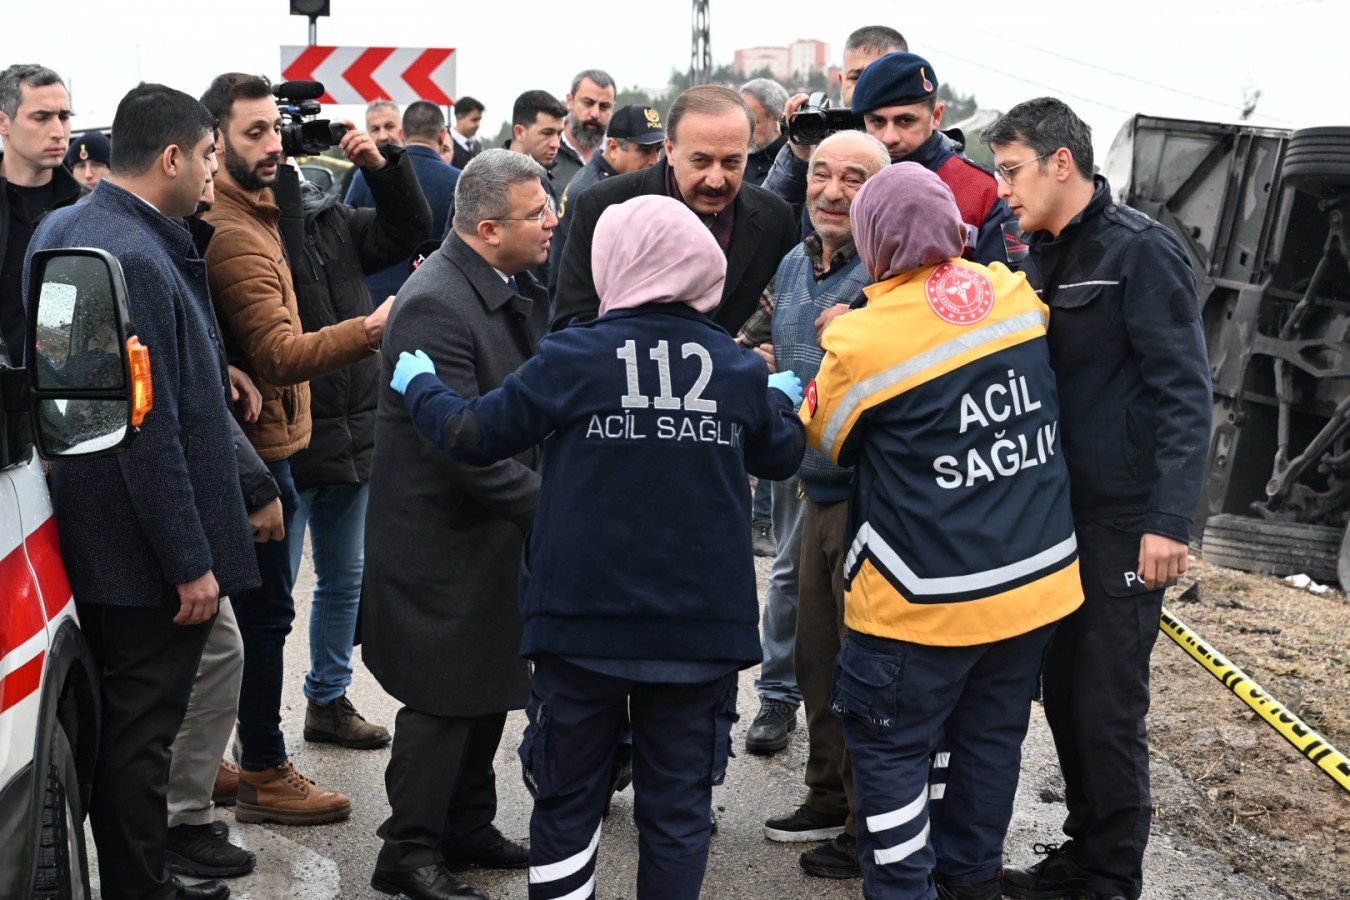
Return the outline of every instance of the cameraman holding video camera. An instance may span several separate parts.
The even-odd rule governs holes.
[[[968,232],[966,258],[985,265],[995,262],[1009,263],[1003,225],[1017,234],[1015,219],[998,195],[993,173],[965,157],[959,131],[954,137],[940,130],[945,105],[938,97],[938,80],[930,62],[908,51],[904,37],[888,28],[873,26],[856,30],[846,42],[842,100],[851,106],[851,116],[844,111],[811,107],[812,99],[800,94],[790,99],[785,117],[789,134],[798,133],[780,152],[763,186],[795,206],[804,200],[806,188],[806,162],[813,146],[831,131],[849,128],[864,130],[886,144],[892,162],[913,161],[936,173],[952,190]]]
[[[256,423],[244,423],[245,432],[274,477],[282,495],[286,540],[255,545],[263,586],[236,597],[236,611],[246,654],[237,730],[242,748],[237,820],[310,825],[343,819],[351,812],[348,796],[304,779],[289,762],[279,725],[284,643],[294,618],[292,546],[303,541],[303,527],[293,527],[297,511],[325,507],[330,526],[314,537],[318,578],[311,632],[312,669],[306,680],[306,738],[360,748],[388,744],[388,731],[364,721],[346,698],[361,573],[364,508],[372,445],[379,346],[392,297],[374,308],[363,276],[409,256],[431,227],[430,210],[401,147],[378,148],[370,136],[348,124],[298,120],[318,113],[317,103],[296,105],[303,82],[273,88],[262,77],[232,73],[215,78],[201,102],[221,122],[216,206],[204,218],[217,229],[207,251],[208,275],[227,343],[245,365],[263,396],[262,410]],[[348,159],[360,166],[378,202],[375,210],[353,210],[300,186],[295,169],[285,164],[285,155],[313,150],[337,142]],[[286,113],[295,121],[285,125],[276,94],[285,95]]]

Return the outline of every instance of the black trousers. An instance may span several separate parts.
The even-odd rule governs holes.
[[[376,832],[384,842],[376,863],[379,869],[406,871],[443,862],[445,850],[481,844],[496,814],[497,802],[493,761],[506,721],[506,712],[473,717],[443,717],[404,706],[397,715],[390,760],[385,772],[386,790],[392,813]]]
[[[162,606],[153,608],[77,604],[81,625],[99,669],[102,704],[102,729],[90,807],[91,826],[98,851],[103,900],[168,900],[176,895],[165,868],[164,854],[167,826],[167,791],[171,746],[184,717],[193,682],[213,621],[191,626],[175,625],[172,621],[179,608],[176,591],[166,585]]]
[[[1163,590],[1146,591],[1136,574],[1141,533],[1135,521],[1076,523],[1085,603],[1061,622],[1047,650],[1043,679],[1044,710],[1052,732],[1066,786],[1067,816],[1063,828],[1071,840],[1066,853],[1088,872],[1088,891],[1137,899],[1142,892],[1142,864],[1152,813],[1145,717],[1150,703],[1149,682],[1150,656],[1158,634]]]

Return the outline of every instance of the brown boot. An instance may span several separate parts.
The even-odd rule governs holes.
[[[350,798],[341,792],[321,787],[298,772],[289,760],[276,767],[258,772],[241,769],[235,818],[240,823],[257,823],[268,821],[280,824],[301,825],[319,824],[346,819],[350,813]]]
[[[388,729],[368,722],[357,712],[348,697],[344,694],[329,704],[319,704],[312,700],[308,700],[305,722],[304,739],[311,742],[330,743],[353,749],[372,749],[388,745],[392,738]]]
[[[240,769],[235,763],[222,759],[219,765],[214,785],[212,799],[214,804],[218,806],[231,806],[236,803],[240,778]]]

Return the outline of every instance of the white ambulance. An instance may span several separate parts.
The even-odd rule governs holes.
[[[118,452],[130,442],[151,401],[148,354],[129,333],[125,286],[116,260],[100,250],[80,249],[34,253],[29,300],[30,319],[27,364],[20,369],[0,362],[0,899],[89,898],[83,824],[99,737],[99,694],[93,659],[79,628],[74,599],[61,557],[57,528],[41,459],[53,462]]]

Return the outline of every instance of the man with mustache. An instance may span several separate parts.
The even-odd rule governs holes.
[[[683,201],[713,233],[727,258],[728,270],[720,305],[711,318],[733,334],[757,307],[760,295],[780,262],[797,241],[797,230],[789,205],[759,187],[742,183],[755,121],[739,92],[724,86],[702,85],[683,92],[672,105],[667,118],[665,160],[648,169],[607,179],[578,197],[568,215],[572,222],[561,263],[552,317],[555,331],[577,318],[594,318],[599,305],[591,264],[594,228],[605,208],[643,194],[665,195]]]
[[[590,69],[578,73],[572,81],[570,92],[564,97],[567,113],[558,153],[550,172],[557,194],[561,194],[581,169],[585,167],[602,148],[605,136],[616,103],[616,86],[612,77],[602,70]]]
[[[833,664],[842,644],[849,491],[855,470],[835,464],[817,449],[809,448],[796,477],[773,485],[773,517],[779,540],[763,617],[763,660],[757,685],[762,707],[747,735],[747,750],[767,753],[785,746],[796,725],[797,705],[805,704],[809,751],[805,777],[807,796],[797,810],[765,821],[765,835],[772,841],[794,843],[830,841],[802,853],[799,863],[808,874],[825,877],[859,876],[855,830],[847,795],[854,788],[840,722],[830,709]],[[849,303],[873,282],[858,253],[848,212],[864,183],[890,164],[886,149],[878,140],[855,131],[834,134],[812,149],[805,206],[815,230],[783,260],[776,275],[772,326],[774,363],[781,371],[790,369],[810,383],[824,358],[815,323],[820,315],[838,303]]]
[[[272,821],[287,824],[316,824],[345,818],[351,810],[347,795],[318,786],[297,772],[289,760],[279,726],[284,644],[294,618],[289,538],[298,496],[289,458],[309,444],[312,430],[308,380],[372,357],[380,344],[391,299],[375,310],[306,334],[302,328],[292,276],[278,226],[280,212],[272,190],[283,162],[280,132],[282,121],[268,83],[258,76],[230,73],[215,78],[201,102],[221,122],[217,150],[221,158],[215,207],[202,218],[217,228],[206,253],[211,290],[232,356],[243,361],[262,395],[262,408],[256,422],[243,422],[244,431],[276,481],[282,498],[286,539],[254,545],[263,586],[235,595],[235,610],[245,649],[244,675],[239,700],[238,732],[242,749],[236,818],[242,822]],[[341,149],[370,176],[387,163],[369,134],[352,128],[342,139]]]

